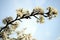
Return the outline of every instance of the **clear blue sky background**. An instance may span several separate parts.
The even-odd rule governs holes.
[[[36,33],[35,31],[34,35],[37,39],[38,40],[57,40],[60,36],[60,0],[0,0],[0,25],[4,25],[2,23],[2,19],[8,16],[12,16],[14,19],[16,16],[16,9],[21,8],[25,8],[30,10],[31,12],[33,8],[37,6],[42,6],[40,7],[44,8],[45,12],[47,10],[45,9],[49,6],[52,6],[56,8],[58,11],[58,16],[57,17],[52,19],[53,20],[48,20],[47,17],[44,24],[38,24],[40,23],[34,25],[37,27]],[[34,19],[33,18],[33,20],[34,20]],[[32,24],[33,24],[33,23],[32,22]]]

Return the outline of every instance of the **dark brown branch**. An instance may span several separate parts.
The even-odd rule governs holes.
[[[38,15],[40,13],[36,13],[32,12],[30,15],[26,16],[24,15],[20,18],[18,18],[18,14],[16,18],[16,19],[6,24],[6,26],[5,26],[2,28],[1,28],[0,32],[3,32],[1,31],[8,27],[8,25],[9,25],[18,20],[21,21],[20,19],[25,19],[23,18],[29,19],[27,18],[32,19],[29,17],[33,16],[38,19],[35,15]],[[45,15],[42,16],[47,17]],[[25,17],[24,18],[24,16],[25,16]]]
[[[31,17],[31,16],[35,16],[33,17],[38,18],[34,15],[38,15],[40,13],[34,13],[36,14],[32,14],[28,16],[24,17],[24,15],[20,18],[18,19],[18,15],[15,20],[12,21],[7,24],[6,25],[5,27],[1,28],[0,33],[3,29],[7,28],[8,25],[11,24],[17,20],[23,19],[26,18],[27,19]],[[47,17],[45,15],[42,16]]]

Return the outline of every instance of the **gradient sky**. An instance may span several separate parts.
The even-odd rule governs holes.
[[[59,40],[60,38],[60,17],[59,19],[60,15],[60,0],[0,0],[0,26],[3,26],[2,19],[6,17],[11,16],[14,18],[16,17],[16,9],[22,8],[27,9],[31,11],[32,11],[32,10],[34,7],[39,6],[43,8],[44,8],[45,12],[47,10],[45,9],[49,6],[51,6],[55,7],[58,11],[58,16],[57,17],[52,19],[53,20],[47,20],[49,19],[45,18],[45,23],[44,24],[36,23],[36,19],[34,18],[33,18],[30,20],[23,20],[25,19],[21,20],[24,21],[20,24],[20,28],[28,27],[26,28],[28,28],[26,32],[27,33],[32,33],[33,37],[37,38],[37,40]],[[18,28],[18,30],[19,30],[19,29]]]

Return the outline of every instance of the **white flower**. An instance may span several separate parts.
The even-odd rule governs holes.
[[[57,9],[54,9],[52,10],[54,17],[56,17],[58,13]]]
[[[41,16],[40,19],[40,23],[44,23],[45,20],[43,16]]]
[[[41,7],[37,7],[33,9],[33,11],[38,13],[42,15],[44,12],[44,11]]]
[[[15,22],[11,25],[11,29],[14,30],[18,27],[19,22],[15,21],[17,22]]]
[[[8,40],[8,34],[7,36],[6,32],[3,32],[3,40]]]
[[[6,19],[3,19],[2,23],[3,22],[5,24],[7,24]]]
[[[56,17],[58,13],[57,9],[54,8],[50,6],[50,7],[47,8],[47,11],[48,9],[50,13],[49,14],[52,18],[52,16]]]
[[[25,13],[25,16],[28,16],[29,15],[29,11],[24,9],[18,9],[17,12],[18,17],[22,17]]]
[[[25,14],[28,16],[29,15],[30,15],[29,11],[27,10]]]
[[[18,17],[22,17],[23,15],[23,9],[18,9],[17,11],[16,9]]]
[[[7,24],[8,21],[8,23],[12,21],[13,19],[10,15],[8,18],[7,16],[4,20],[3,18],[3,23],[6,24]]]

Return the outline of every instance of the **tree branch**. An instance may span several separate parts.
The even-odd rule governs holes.
[[[32,16],[33,16],[38,19],[35,15],[38,15],[40,13],[34,13],[36,14],[32,13],[29,15],[24,17],[24,15],[20,18],[18,19],[18,15],[15,20],[12,21],[7,24],[6,23],[6,27],[5,25],[2,29],[1,27],[0,33],[3,29],[7,28],[8,25],[14,23],[12,22],[18,21],[16,20],[22,21],[19,19],[23,19],[26,18],[27,19],[31,17]],[[45,15],[42,16],[47,17]]]
[[[5,28],[9,27],[7,26],[18,20],[22,22],[20,19],[25,19],[23,18],[29,19],[27,18],[32,19],[30,17],[32,16],[38,19],[40,19],[34,15],[38,15],[39,14],[44,16],[44,17],[48,17],[49,16],[45,16],[48,14],[45,13],[41,14],[39,12],[37,13],[32,12],[31,14],[27,16],[23,15],[22,17],[18,18],[18,14],[17,17],[15,19],[8,23],[7,21],[7,24],[2,28],[1,28],[0,32],[2,32]],[[1,33],[0,35],[0,39],[2,37]],[[47,14],[45,15],[43,14]]]

